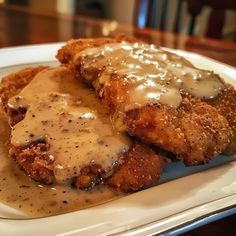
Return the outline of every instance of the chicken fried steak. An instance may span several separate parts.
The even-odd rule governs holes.
[[[112,114],[114,124],[121,130],[126,131],[132,136],[137,137],[145,142],[152,143],[164,149],[173,153],[187,165],[196,165],[203,164],[224,151],[230,142],[235,148],[233,134],[235,138],[235,105],[222,109],[221,107],[235,97],[236,93],[232,86],[225,84],[219,76],[210,71],[197,69],[190,62],[179,56],[161,49],[155,46],[142,43],[133,43],[134,40],[122,38],[107,39],[102,38],[93,40],[89,39],[73,40],[59,50],[57,56],[60,62],[70,67],[76,76],[94,87],[101,98],[105,108]],[[230,109],[226,116],[224,109]]]
[[[2,101],[2,106],[11,120],[12,130],[10,144],[10,154],[16,161],[23,171],[37,181],[47,184],[56,183],[71,183],[78,188],[85,189],[105,181],[109,177],[109,184],[114,187],[126,192],[136,191],[154,184],[158,181],[163,167],[164,157],[160,154],[155,153],[151,148],[144,144],[134,144],[127,136],[116,131],[111,126],[109,117],[92,91],[76,81],[71,73],[65,67],[60,68],[49,69],[30,68],[6,77],[0,85]],[[122,182],[120,177],[116,177],[121,172],[120,176],[128,175],[126,181]],[[24,110],[24,113],[16,119],[14,115],[19,114],[19,110]],[[27,74],[23,72],[27,71],[36,73]],[[14,79],[17,80],[18,85],[15,86]],[[11,91],[12,84],[16,87]],[[131,166],[135,161],[136,166]]]

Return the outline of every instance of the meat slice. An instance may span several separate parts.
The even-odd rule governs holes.
[[[66,65],[73,71],[77,78],[94,87],[97,93],[101,98],[104,106],[113,117],[113,121],[115,126],[144,141],[158,146],[177,155],[180,160],[183,160],[186,165],[198,165],[203,164],[224,151],[227,147],[232,152],[236,145],[235,140],[236,133],[235,124],[235,105],[232,101],[236,96],[236,92],[233,87],[223,82],[223,80],[211,72],[206,71],[202,71],[200,76],[196,73],[196,80],[194,78],[197,69],[188,61],[174,54],[157,49],[152,46],[137,47],[132,43],[136,40],[117,37],[119,38],[113,38],[83,39],[70,41],[58,51],[57,57],[60,62]],[[132,62],[136,60],[135,56],[141,58],[146,55],[145,47],[155,51],[158,60],[153,62],[154,65],[158,64],[160,68],[158,80],[162,86],[166,83],[176,81],[176,75],[181,81],[184,79],[187,85],[180,88],[178,96],[169,91],[168,95],[172,104],[165,104],[166,101],[160,102],[152,102],[142,103],[141,99],[142,95],[137,88],[133,94],[133,81],[139,68],[140,64],[130,63],[131,67],[128,69],[124,66],[126,59]],[[121,42],[126,42],[125,47],[131,47],[131,50],[141,50],[130,58],[125,57],[122,50],[117,54],[115,54],[115,48],[122,44]],[[207,76],[213,85],[212,94],[208,97],[206,92],[208,88],[209,84],[200,83],[203,76]],[[143,77],[149,76],[148,68],[144,67],[141,71]],[[185,74],[179,68],[184,65],[188,68]],[[148,62],[148,57],[152,59],[152,54],[147,54],[145,58]],[[167,65],[164,58],[168,58],[172,62]],[[163,62],[165,67],[172,70],[162,71]],[[154,79],[150,78],[150,82],[148,89],[152,86]],[[195,90],[195,81],[199,81],[199,86]],[[131,99],[136,106],[129,107]],[[110,55],[110,59],[104,56],[104,52]],[[114,68],[121,66],[122,68],[117,72]],[[137,76],[135,83],[139,85],[139,77]],[[151,75],[155,77],[156,75],[152,68]],[[177,70],[176,74],[173,77],[173,70]],[[225,106],[228,102],[232,106]],[[190,76],[193,80],[187,80]],[[154,92],[149,96],[155,96]],[[146,67],[150,66],[147,61]],[[165,79],[159,79],[165,76]],[[111,62],[114,58],[115,62]]]
[[[129,179],[127,179],[122,189],[123,184],[117,185],[119,180],[114,181],[111,179],[109,185],[113,187],[118,188],[122,191],[129,192],[135,191],[152,185],[158,181],[164,164],[164,160],[162,156],[156,154],[151,148],[144,144],[134,144],[129,150],[120,154],[123,155],[119,158],[123,162],[117,162],[110,174],[105,173],[103,168],[100,164],[92,163],[82,167],[79,175],[71,179],[71,184],[76,187],[82,189],[87,189],[99,184],[106,182],[106,179],[116,173],[120,173],[122,170],[122,175],[126,172],[129,174]],[[25,145],[17,145],[10,144],[10,154],[22,170],[33,179],[43,184],[52,184],[57,182],[54,171],[55,157],[50,154],[50,144],[46,138],[40,138],[42,139],[37,139]],[[10,122],[14,129],[17,124],[23,119],[27,112],[27,107],[22,113],[13,109],[9,110],[8,105],[8,100],[13,96],[17,97],[25,86],[31,82],[35,75],[46,68],[29,68],[15,73],[6,77],[0,85],[0,96],[4,98],[2,101],[2,106],[9,118]],[[133,163],[139,166],[138,173],[134,172],[127,172],[128,169],[131,168],[130,163]],[[65,69],[62,68],[56,71],[57,76],[62,73],[68,77],[71,74]],[[147,170],[147,166],[150,170],[150,174]],[[18,85],[13,84],[15,79],[15,81]],[[73,121],[69,119],[68,122],[70,123]],[[13,91],[11,91],[11,87],[13,87]]]
[[[229,141],[230,134],[230,130],[224,117],[219,114],[216,109],[202,102],[192,104],[188,101],[184,101],[182,105],[177,111],[169,108],[145,107],[128,112],[125,120],[127,124],[128,131],[131,135],[140,137],[144,141],[158,144],[159,146],[176,154],[179,159],[183,161],[187,165],[194,165],[205,164],[212,158],[221,152],[225,148]]]
[[[124,162],[114,168],[114,172],[109,178],[103,177],[102,167],[98,165],[91,165],[83,168],[80,175],[75,177],[71,182],[74,187],[81,189],[89,189],[104,182],[122,192],[132,192],[140,190],[144,188],[150,187],[158,183],[163,170],[165,157],[156,153],[149,147],[143,144],[135,144],[130,150],[123,154],[123,158]],[[45,142],[41,141],[42,142],[36,142],[24,147],[17,147],[11,146],[10,153],[22,170],[33,179],[43,184],[53,184],[55,181],[53,170],[53,160],[48,152],[50,147]]]

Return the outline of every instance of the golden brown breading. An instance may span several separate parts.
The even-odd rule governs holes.
[[[127,112],[124,121],[125,121],[126,129],[130,135],[138,137],[142,140],[147,142],[156,144],[162,148],[176,154],[179,159],[183,160],[186,165],[197,165],[206,163],[213,157],[219,154],[225,149],[232,139],[232,131],[226,118],[213,107],[204,102],[186,95],[181,104],[178,108],[173,108],[163,105],[144,106],[144,107]],[[126,91],[128,90],[122,78],[113,76],[114,78],[109,85],[103,87],[99,92],[102,98],[104,106],[112,113],[124,109],[120,106],[127,104]]]
[[[222,99],[203,101],[188,96],[183,94],[184,99],[181,105],[177,108],[171,108],[164,105],[158,106],[153,105],[130,111],[126,113],[124,118],[126,129],[130,135],[138,137],[143,140],[157,145],[176,154],[179,159],[183,160],[186,165],[196,165],[205,163],[215,156],[224,151],[232,139],[232,130],[235,131],[235,124],[229,120],[235,120],[235,109],[230,108],[226,109],[228,115],[224,115],[225,111],[219,107],[231,101],[233,97],[235,98],[236,92],[232,88],[232,96],[225,90],[222,91],[220,96]],[[121,38],[108,39],[100,38],[98,39],[83,39],[70,42],[59,50],[57,56],[60,62],[67,64],[78,78],[83,80],[90,84],[98,78],[100,72],[92,68],[83,69],[83,61],[79,58],[75,61],[72,60],[76,54],[87,48],[99,46],[111,42],[120,42]],[[127,91],[130,89],[126,85],[126,78],[113,73],[112,78],[106,85],[100,85],[98,93],[102,99],[103,104],[112,115],[119,115],[119,111],[124,111],[123,107],[127,102]],[[126,40],[124,37],[122,40]],[[235,147],[235,143],[232,145]]]
[[[88,189],[104,181],[110,186],[115,188],[123,192],[134,192],[153,185],[158,182],[163,169],[164,161],[164,156],[156,154],[151,148],[143,144],[135,144],[131,149],[124,154],[124,162],[117,167],[111,177],[107,181],[102,176],[103,172],[102,168],[98,165],[93,164],[82,168],[79,176],[74,177],[72,184],[77,188],[82,189]],[[17,147],[11,146],[10,153],[22,170],[34,180],[44,184],[50,184],[55,183],[53,168],[53,161],[50,157],[49,152],[50,146],[44,142],[36,142],[27,146],[21,147]]]
[[[157,144],[164,149],[176,154],[179,159],[183,160],[186,165],[196,165],[205,163],[225,149],[231,138],[231,130],[225,118],[217,112],[215,108],[206,103],[188,96],[183,99],[181,106],[176,109],[166,106],[145,106],[141,108],[130,111],[126,114],[125,121],[128,133],[132,136],[136,136],[144,141]],[[126,104],[126,91],[127,89],[124,82],[121,82],[122,78],[116,78],[107,86],[102,89],[102,97],[104,105],[110,112],[114,112],[118,105]]]
[[[125,119],[128,127],[128,131],[131,135],[140,137],[144,141],[157,144],[161,147],[176,154],[178,158],[182,160],[187,165],[197,165],[207,163],[212,158],[221,152],[225,148],[229,141],[230,137],[229,127],[224,117],[218,114],[216,109],[202,102],[190,103],[188,100],[183,102],[181,106],[177,109],[175,109],[168,107],[158,107],[148,106],[128,112],[128,113]]]
[[[102,181],[102,177],[103,171],[100,165],[96,164],[92,164],[89,166],[87,166],[83,168],[82,169],[79,176],[75,177],[73,181],[73,185],[77,188],[82,189],[88,189],[98,184]]]
[[[134,37],[124,36],[119,36],[115,38],[99,38],[95,40],[93,38],[89,39],[89,38],[84,39],[70,40],[63,48],[58,50],[58,52],[56,56],[59,61],[64,64],[69,64],[71,61],[74,55],[79,52],[86,48],[93,46],[98,46],[103,45],[107,43],[113,43],[125,41],[132,42],[138,41],[133,38]]]
[[[139,190],[144,188],[149,187],[157,183],[162,173],[164,162],[164,157],[156,153],[148,147],[142,144],[136,144],[130,151],[125,154],[125,161],[123,165],[119,166],[113,175],[107,180],[107,184],[114,187],[119,190],[123,192],[131,192]]]
[[[50,156],[49,152],[50,146],[43,141],[37,141],[29,145],[16,147],[12,145],[10,149],[10,154],[17,163],[20,168],[28,175],[34,180],[44,184],[50,184],[55,183],[54,172],[53,174],[54,165],[53,167],[54,160]],[[102,171],[101,167],[97,165],[93,165],[85,167],[81,170],[81,175],[74,178],[74,185],[78,188],[82,189],[86,189],[92,187],[96,184],[100,183]]]
[[[53,167],[53,163],[50,158],[50,156],[48,153],[49,145],[43,142],[36,142],[27,146],[23,146],[17,147],[11,146],[10,150],[10,154],[14,159],[22,170],[33,179],[40,182],[46,184],[50,184],[54,182]]]
[[[146,117],[152,125],[152,132],[155,137],[157,132],[163,136],[158,140],[155,141],[158,145],[167,150],[178,154],[180,159],[184,159],[186,164],[190,165],[194,164],[193,158],[188,157],[190,154],[189,150],[183,148],[185,146],[189,146],[187,137],[185,137],[186,129],[182,131],[178,120],[183,118],[186,123],[185,126],[191,123],[190,129],[191,131],[195,127],[192,120],[192,117],[186,115],[191,111],[192,115],[196,106],[201,107],[201,114],[198,114],[198,118],[211,120],[211,125],[215,127],[215,134],[206,133],[204,134],[200,132],[198,137],[209,141],[208,138],[213,141],[212,145],[217,145],[216,150],[219,155],[221,149],[226,154],[236,154],[236,105],[235,101],[236,97],[236,90],[231,85],[225,84],[225,89],[221,91],[219,95],[214,99],[202,101],[186,95],[182,104],[178,109],[174,109],[163,106],[159,109],[156,105],[152,110],[152,112],[148,115],[140,111],[130,111],[128,117],[133,114],[142,113],[143,118],[139,117],[142,123],[147,122]],[[124,109],[121,106],[126,104],[126,95],[127,87],[123,78],[114,76],[113,80],[111,81],[109,85],[103,87],[100,91],[100,96],[102,97],[102,101],[106,109],[112,113],[120,109]],[[150,137],[145,137],[145,133],[139,131],[139,127],[132,122],[129,118],[125,118],[127,123],[129,131],[131,135],[141,135],[143,140],[147,139],[147,140],[151,141]],[[155,117],[153,109],[157,111],[160,118],[154,134],[152,117]],[[210,153],[206,145],[205,150],[208,154],[205,158],[206,163],[209,159],[208,157]],[[168,125],[163,126],[163,121],[168,122]],[[165,121],[165,115],[169,115],[167,121]],[[186,158],[192,159],[191,164]],[[166,136],[165,143],[162,143],[165,136]],[[184,150],[184,156],[180,154]],[[191,109],[191,104],[196,104],[192,107]],[[213,157],[215,152],[211,152]],[[186,150],[187,152],[187,158],[185,155]],[[191,144],[195,146],[196,142]],[[218,140],[215,144],[214,140]],[[226,146],[230,141],[230,144],[226,147]],[[146,109],[148,108],[142,108],[141,110]],[[201,163],[200,158],[198,163]],[[228,124],[225,123],[227,119]],[[165,131],[161,131],[162,128]]]
[[[230,144],[224,152],[226,154],[236,154],[236,90],[230,85],[226,85],[224,90],[214,99],[213,100],[209,100],[208,103],[209,104],[217,109],[217,111],[227,119],[231,128],[233,132],[233,137]]]

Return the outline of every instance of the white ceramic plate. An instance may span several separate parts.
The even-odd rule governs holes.
[[[166,165],[160,185],[119,199],[111,202],[87,209],[56,216],[37,219],[28,219],[20,218],[19,212],[15,211],[4,205],[0,205],[0,215],[4,215],[11,214],[20,219],[0,219],[0,231],[1,235],[70,235],[112,235],[116,234],[129,235],[147,235],[155,233],[164,233],[171,234],[178,233],[236,212],[236,156],[229,157],[220,157],[216,158],[207,165],[203,166],[186,168],[181,163],[177,163]],[[56,65],[55,56],[57,50],[63,43],[51,44],[0,49],[0,77],[1,77],[22,67],[36,64]],[[167,49],[183,56],[199,67],[214,71],[222,76],[228,82],[232,84],[236,87],[236,69],[232,67],[200,55],[184,51]]]

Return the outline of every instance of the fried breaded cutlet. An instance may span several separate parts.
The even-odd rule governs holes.
[[[104,106],[114,118],[114,125],[145,142],[154,144],[174,154],[187,165],[199,165],[207,162],[227,149],[227,153],[235,152],[235,144],[236,130],[235,121],[236,103],[232,102],[236,99],[236,91],[232,86],[227,84],[217,75],[210,71],[198,70],[190,62],[179,56],[162,50],[152,45],[136,43],[134,39],[120,37],[114,38],[79,39],[70,41],[58,51],[57,57],[60,62],[71,69],[77,78],[94,87]]]
[[[72,180],[72,185],[80,189],[88,189],[99,184],[104,183],[120,191],[128,193],[140,190],[157,184],[162,173],[165,157],[160,154],[158,154],[146,145],[142,144],[134,144],[132,148],[124,154],[124,163],[114,166],[114,173],[107,178],[104,178],[101,166],[92,164],[81,169],[81,174]],[[21,169],[34,180],[44,184],[50,184],[55,183],[55,180],[53,170],[54,169],[53,162],[50,158],[49,149],[49,145],[44,142],[39,141],[23,147],[17,147],[11,146],[10,153]]]
[[[70,182],[73,186],[82,189],[87,189],[92,187],[97,184],[106,183],[111,186],[124,192],[133,192],[147,187],[157,183],[161,175],[164,163],[164,156],[155,152],[147,145],[134,142],[129,149],[121,153],[118,161],[113,165],[111,173],[105,173],[103,166],[96,163],[96,157],[94,157],[95,161],[81,167],[78,175],[76,171],[73,177]],[[73,77],[69,71],[65,68],[53,69],[42,67],[27,68],[5,77],[0,84],[0,88],[1,106],[9,118],[10,125],[12,126],[12,136],[18,126],[25,126],[26,124],[21,125],[21,121],[28,118],[32,111],[32,107],[23,106],[15,107],[8,107],[12,100],[27,99],[24,93],[30,85],[33,90],[31,81],[37,76],[46,77],[47,73],[51,73],[52,80],[54,75],[56,80],[62,76],[59,83],[62,88],[66,89],[73,81],[69,80],[67,84],[63,82],[63,78]],[[23,145],[17,145],[13,143],[12,138],[10,144],[10,154],[22,170],[33,179],[45,184],[51,184],[57,182],[55,175],[55,169],[59,170],[56,155],[51,154],[52,144],[49,138],[38,138],[34,139],[34,134],[30,133],[31,141]],[[48,119],[50,112],[50,107],[46,107],[48,110],[48,116],[41,121],[44,125],[50,123]],[[82,152],[89,144],[85,142],[85,146],[80,148],[78,144],[78,151]],[[33,112],[32,116],[35,120],[39,114]],[[74,120],[68,116],[68,122],[72,124]],[[54,95],[52,99],[59,99]],[[66,117],[65,112],[62,113],[63,117]],[[33,122],[39,127],[36,120]],[[24,133],[29,131],[26,127]],[[63,129],[66,135],[67,130]],[[39,110],[44,108],[39,106]],[[85,113],[85,115],[90,115],[90,113]],[[58,150],[62,147],[58,145]],[[38,95],[34,93],[35,98]],[[53,106],[53,100],[50,106]],[[58,121],[58,129],[60,129]],[[78,89],[75,86],[75,91]],[[40,88],[38,93],[41,93]],[[78,140],[82,137],[80,136]]]

